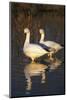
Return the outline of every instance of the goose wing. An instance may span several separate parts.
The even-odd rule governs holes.
[[[63,47],[61,45],[53,41],[45,41],[44,44],[52,48],[57,49],[61,49]]]
[[[48,51],[43,49],[41,46],[34,44],[29,44],[26,50],[36,53],[48,53]]]

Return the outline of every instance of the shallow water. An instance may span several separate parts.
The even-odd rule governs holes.
[[[32,63],[26,60],[25,61],[24,63],[20,63],[20,61],[21,60],[17,60],[22,58],[17,58],[16,56],[16,60],[19,61],[19,62],[16,62],[18,63],[12,65],[11,70],[11,93],[12,97],[16,97],[31,96],[39,96],[54,95],[60,95],[65,93],[65,81],[64,83],[65,77],[65,73],[63,72],[65,72],[64,68],[65,70],[64,63],[64,59],[63,54],[64,56],[64,50],[61,50],[58,55],[58,53],[57,52],[55,59],[54,57],[54,61],[50,62],[52,61],[49,61],[49,59],[44,59],[44,58],[35,63]]]

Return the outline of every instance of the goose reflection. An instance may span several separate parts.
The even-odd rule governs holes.
[[[50,72],[51,71],[56,69],[61,65],[62,61],[57,58],[54,58],[54,60],[50,62],[49,67]]]
[[[31,63],[27,65],[26,64],[24,71],[25,76],[27,84],[26,90],[31,90],[32,84],[32,80],[30,79],[34,76],[41,76],[41,83],[45,83],[45,81],[46,77],[45,72],[48,67],[47,65],[36,63]]]

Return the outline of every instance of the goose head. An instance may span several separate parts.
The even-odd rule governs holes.
[[[44,29],[39,29],[40,34],[44,34]]]
[[[25,28],[24,31],[25,34],[29,34],[30,32],[31,31],[27,28]]]

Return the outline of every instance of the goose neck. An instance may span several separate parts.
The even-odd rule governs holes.
[[[44,34],[41,34],[40,42],[43,42],[44,40]]]
[[[24,46],[30,43],[30,33],[27,33],[26,35],[26,39],[24,45]]]

